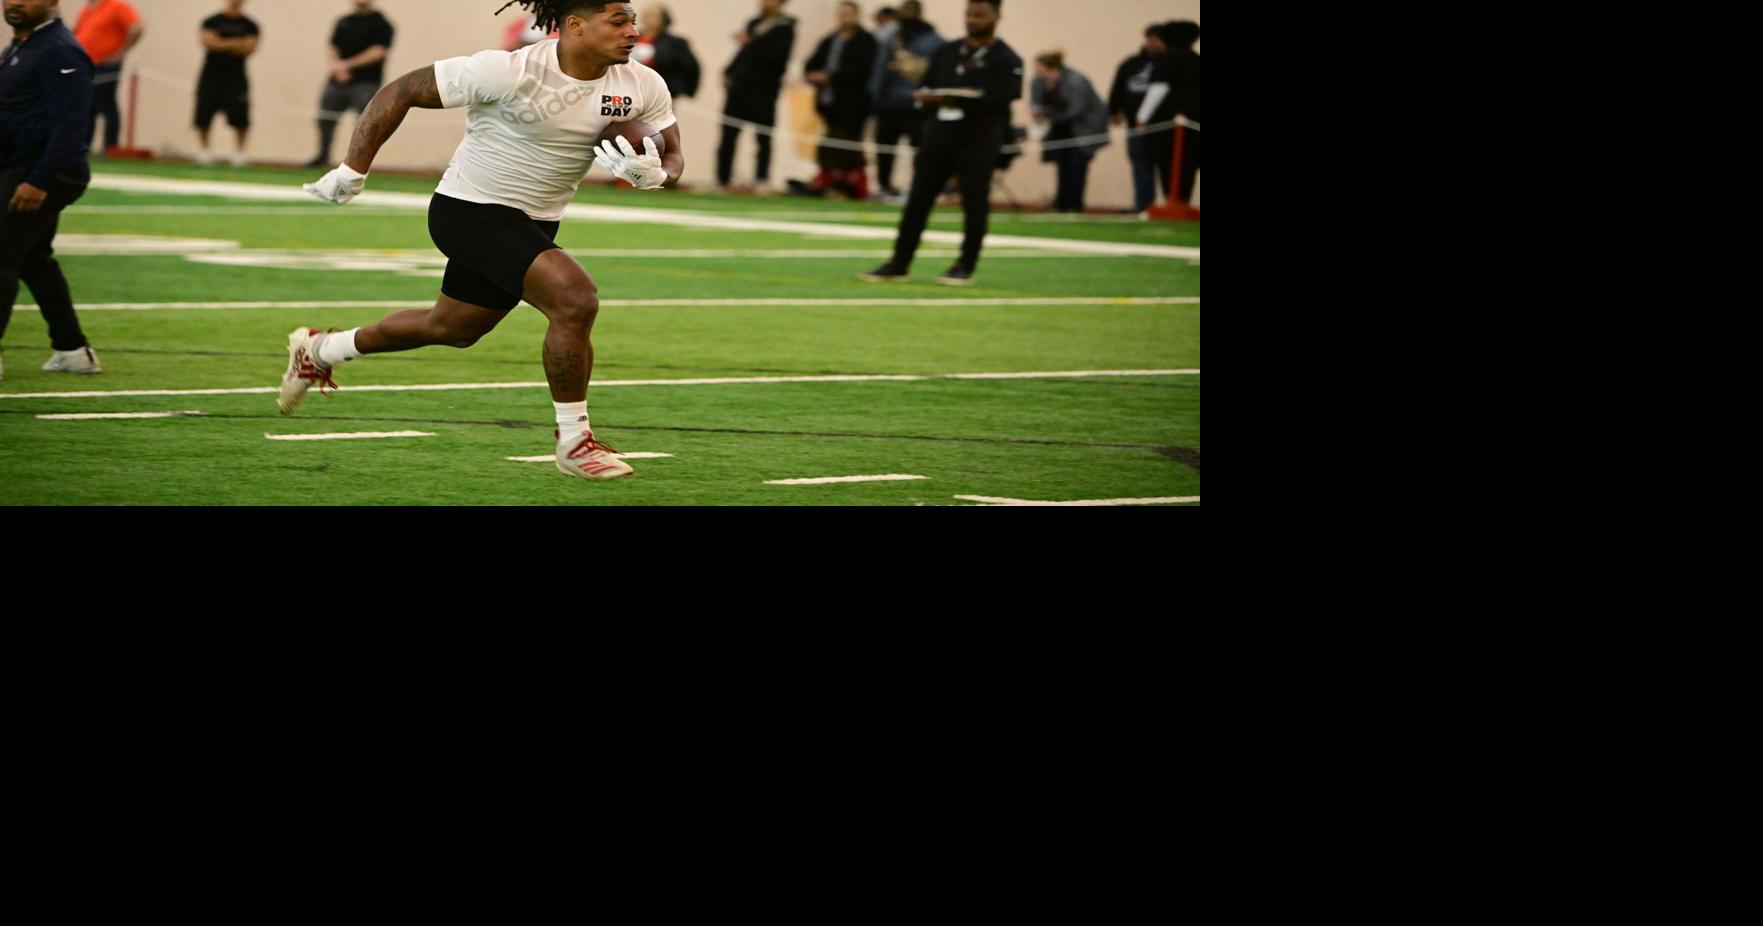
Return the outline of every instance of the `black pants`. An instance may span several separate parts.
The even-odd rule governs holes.
[[[777,90],[768,93],[762,91],[730,96],[724,112],[728,117],[752,123],[769,129],[775,126]],[[717,155],[717,178],[720,185],[726,186],[731,182],[737,141],[740,131],[738,127],[724,125]],[[755,177],[759,184],[768,182],[771,159],[772,136],[768,132],[754,131],[757,150]]]
[[[933,133],[917,151],[913,181],[896,242],[894,262],[900,269],[909,267],[919,245],[935,202],[951,173],[958,178],[965,220],[960,262],[971,270],[976,267],[989,223],[991,180],[998,161],[1001,141],[978,142],[963,138],[938,138]]]
[[[826,125],[825,131],[827,139],[855,143],[860,142],[864,125],[867,120],[867,114],[858,115],[821,113]],[[863,151],[845,147],[834,147],[822,145],[817,148],[817,164],[825,170],[844,171],[862,168],[866,162]]]
[[[1197,174],[1200,168],[1201,132],[1185,128],[1181,130],[1182,140],[1181,145],[1182,151],[1179,184],[1179,203],[1189,204],[1194,193]]]
[[[1085,192],[1089,168],[1094,152],[1086,149],[1066,148],[1051,153],[1057,166],[1057,182],[1055,210],[1065,212],[1082,212],[1084,208]]]
[[[915,143],[920,114],[916,109],[900,110],[877,110],[874,140],[877,146],[895,146],[903,136],[909,144]],[[892,182],[896,155],[887,151],[877,151],[877,184],[888,189],[894,189]]]
[[[49,327],[53,349],[60,351],[76,350],[88,344],[76,317],[67,281],[53,255],[53,244],[61,211],[83,195],[90,178],[89,169],[82,167],[50,183],[42,206],[34,213],[0,212],[0,338],[4,337],[18,294],[20,281],[30,288]],[[8,204],[31,168],[11,169],[0,176],[0,194]]]
[[[101,65],[94,69],[94,79],[91,124],[87,134],[88,140],[95,130],[98,118],[102,116],[104,120],[104,149],[116,147],[120,144],[121,127],[119,107],[117,100],[122,64]]]
[[[318,124],[319,134],[319,152],[315,160],[328,163],[337,125],[343,113],[351,109],[360,117],[381,87],[376,81],[369,80],[343,84],[328,81],[321,95]]]

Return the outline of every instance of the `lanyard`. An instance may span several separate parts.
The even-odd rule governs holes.
[[[965,75],[970,65],[975,68],[980,67],[986,54],[991,50],[992,45],[986,44],[975,51],[969,56],[961,56],[956,69],[956,74],[961,76]]]

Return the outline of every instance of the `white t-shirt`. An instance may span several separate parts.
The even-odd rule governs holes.
[[[558,40],[545,40],[512,52],[490,51],[439,61],[433,67],[444,108],[470,107],[467,130],[436,192],[464,201],[505,205],[520,209],[537,221],[558,220],[594,161],[594,150],[607,124],[638,119],[661,131],[676,124],[666,83],[657,72],[639,63],[612,65],[599,80],[580,82],[562,71],[557,57]]]

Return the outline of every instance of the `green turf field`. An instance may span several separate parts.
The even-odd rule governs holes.
[[[971,288],[936,285],[955,255],[960,209],[939,207],[908,284],[864,284],[854,276],[886,259],[900,210],[876,204],[586,188],[577,203],[641,211],[565,220],[559,240],[596,278],[602,299],[590,402],[596,434],[625,453],[670,455],[632,460],[635,476],[602,484],[565,478],[548,462],[511,462],[552,453],[552,409],[539,356],[545,318],[525,305],[474,347],[367,356],[336,371],[342,392],[310,399],[295,417],[277,415],[274,392],[286,363],[286,333],[296,326],[351,328],[433,300],[445,260],[430,244],[422,207],[434,179],[376,175],[362,201],[339,208],[289,195],[311,172],[99,162],[93,189],[63,216],[56,249],[104,373],[90,377],[40,371],[49,339],[26,288],[0,350],[0,505],[384,504],[403,505],[970,505],[1001,499],[1043,502],[1198,499],[1199,493],[1199,226],[1029,213],[993,213],[992,237]],[[269,436],[418,431],[422,437],[284,442]],[[777,486],[767,481],[873,475],[922,475],[925,479]],[[164,418],[48,420],[39,415],[199,412]]]

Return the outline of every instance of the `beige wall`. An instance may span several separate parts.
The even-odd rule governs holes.
[[[334,20],[353,9],[348,0],[249,0],[244,11],[263,28],[263,41],[249,65],[253,88],[252,156],[265,161],[304,161],[317,150],[313,117],[323,82],[328,37]],[[1063,0],[1007,0],[999,34],[1026,59],[1055,46],[1066,50],[1068,65],[1086,74],[1104,97],[1118,62],[1138,48],[1145,24],[1168,19],[1199,19],[1199,0],[1114,0],[1104,3]],[[201,21],[222,7],[218,0],[129,0],[142,14],[148,31],[129,58],[129,72],[141,75],[136,145],[166,156],[190,156],[197,148],[192,128],[193,90],[203,57],[196,36]],[[678,102],[690,184],[711,184],[722,94],[720,73],[735,49],[730,37],[757,10],[758,0],[670,0],[676,33],[690,40],[707,75],[698,98]],[[387,75],[397,75],[440,59],[498,46],[506,23],[520,8],[492,16],[503,0],[379,0],[377,5],[397,27]],[[415,111],[380,155],[380,167],[444,168],[464,128],[463,112]],[[1104,148],[1093,163],[1088,199],[1095,205],[1127,205],[1132,198],[1123,145]],[[800,21],[791,79],[800,88],[801,64],[834,23],[835,0],[791,0],[785,8]],[[1024,203],[1049,201],[1053,191],[1053,168],[1031,153],[1019,159],[1004,180]],[[947,38],[961,33],[965,0],[924,0],[926,18]],[[777,147],[772,183],[813,174],[812,157],[785,143]],[[736,182],[751,176],[751,146],[744,135]],[[230,153],[231,139],[222,119],[216,119],[216,150]],[[331,156],[340,159],[354,118],[346,116]],[[72,23],[84,0],[62,0],[62,14]],[[1016,122],[1026,124],[1026,104],[1017,104]],[[878,1],[863,2],[866,24]],[[636,0],[640,14],[656,5],[650,0]]]

